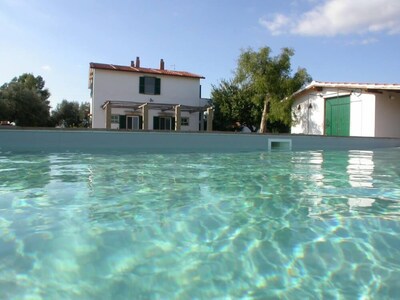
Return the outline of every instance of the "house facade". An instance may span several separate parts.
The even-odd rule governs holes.
[[[344,83],[322,82],[314,81],[293,95],[294,99],[292,107],[292,113],[294,120],[291,129],[291,134],[304,134],[338,136],[390,137],[400,137],[400,84],[378,84]]]
[[[159,68],[145,68],[140,66],[140,58],[138,57],[128,66],[114,65],[110,64],[90,63],[89,78],[89,87],[91,94],[91,128],[117,129],[124,130],[173,130],[196,131],[203,130],[206,126],[204,116],[208,116],[207,130],[211,130],[212,119],[212,112],[207,99],[201,98],[201,89],[200,80],[205,78],[203,76],[187,72],[171,70],[165,70],[164,62],[161,58]]]

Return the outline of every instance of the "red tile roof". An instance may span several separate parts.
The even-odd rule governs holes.
[[[161,75],[172,76],[192,78],[204,79],[205,77],[195,74],[183,71],[167,70],[156,69],[150,68],[137,67],[125,66],[109,64],[95,63],[91,62],[90,64],[90,68],[95,69],[99,69],[117,71],[130,72],[148,74]]]

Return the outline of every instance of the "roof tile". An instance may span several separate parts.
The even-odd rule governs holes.
[[[91,62],[90,64],[90,68],[95,69],[99,69],[117,71],[132,72],[136,73],[153,74],[172,76],[184,77],[193,78],[204,79],[205,77],[196,74],[183,71],[167,70],[148,68],[127,66],[115,65],[111,64],[95,63]]]

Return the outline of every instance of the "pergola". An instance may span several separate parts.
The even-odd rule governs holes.
[[[175,117],[175,131],[181,131],[181,112],[187,112],[192,113],[199,112],[201,116],[201,123],[203,124],[204,120],[203,113],[207,111],[207,131],[212,131],[213,113],[213,108],[209,106],[193,106],[178,104],[157,103],[151,102],[147,102],[143,103],[139,102],[121,101],[117,101],[107,100],[102,106],[103,110],[105,110],[106,119],[106,129],[111,129],[111,122],[112,108],[124,108],[130,110],[129,112],[142,116],[142,130],[148,130],[148,110],[158,110],[162,112],[173,112]]]

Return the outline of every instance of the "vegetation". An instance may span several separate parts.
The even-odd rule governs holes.
[[[50,115],[50,103],[48,99],[50,96],[50,92],[45,86],[45,82],[41,76],[36,76],[25,73],[18,77],[13,78],[11,82],[3,84],[0,88],[0,121],[7,121],[14,122],[17,126],[34,127],[58,126],[65,127],[87,127],[88,123],[89,103],[68,102],[67,100],[63,100]]]
[[[41,76],[34,77],[32,74],[23,74],[23,75],[13,78],[10,83],[7,83],[0,87],[0,120],[6,120],[15,122],[18,126],[48,126],[49,118],[49,110],[50,108],[48,99],[50,96],[48,89],[44,88],[45,82]]]
[[[89,107],[89,103],[87,102],[79,104],[78,102],[70,102],[64,99],[62,102],[57,105],[56,109],[52,111],[51,117],[52,123],[58,126],[63,127],[86,127],[89,125],[88,120],[88,116],[90,108]]]
[[[228,129],[230,124],[234,124],[237,122],[248,127],[252,130],[259,128],[259,132],[267,132],[267,125],[269,125],[269,131],[285,131],[289,128],[292,119],[291,114],[291,107],[292,101],[290,97],[294,92],[311,81],[311,77],[304,68],[299,68],[292,76],[291,63],[291,58],[294,54],[293,50],[285,47],[278,56],[271,57],[271,49],[268,47],[264,47],[256,51],[249,49],[242,52],[238,60],[238,65],[233,79],[229,81],[223,79],[218,86],[213,86],[212,91],[212,97],[215,108],[215,128],[221,130]]]

